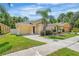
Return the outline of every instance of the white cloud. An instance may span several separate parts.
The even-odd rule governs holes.
[[[28,15],[35,15],[37,10],[42,9],[40,8],[44,8],[42,6],[30,5],[32,6],[27,6],[21,7],[14,9],[13,13],[15,14],[19,12],[19,15],[27,16]],[[11,12],[13,11],[11,10],[10,10]]]
[[[71,11],[74,12],[79,11],[79,8],[75,9],[68,9],[67,12]]]
[[[18,10],[25,11],[31,10],[35,10],[43,8],[45,7],[43,7],[39,5],[40,6],[34,5],[29,5],[31,6],[26,6],[18,8]]]
[[[37,15],[36,12],[37,10],[46,8],[46,5],[45,7],[40,4],[38,4],[36,5],[24,6],[20,7],[10,10],[9,11],[10,14],[14,15],[23,16],[27,16],[32,19],[36,19],[35,18],[37,19],[41,17]],[[66,5],[66,7],[63,5],[61,5],[63,6],[58,9],[58,7],[51,7],[52,12],[48,14],[55,16],[56,17],[61,13],[65,13],[69,11],[71,11],[75,12],[79,10],[79,8],[73,8],[69,9],[69,7],[73,7],[77,6],[72,4],[70,5]],[[51,4],[54,5],[59,5],[57,4]],[[67,9],[66,10],[66,8],[67,8]],[[65,9],[65,10],[64,11],[64,9]]]

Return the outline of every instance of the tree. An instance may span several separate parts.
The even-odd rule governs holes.
[[[79,18],[77,21],[76,19],[75,26],[75,27],[79,28]]]
[[[73,13],[73,12],[67,12],[66,14],[66,18],[67,16],[70,24],[71,22],[74,14]]]
[[[72,12],[68,12],[67,11],[66,16],[68,19],[68,23],[70,23],[73,29],[74,20],[73,19],[74,13]]]
[[[17,21],[16,22],[17,18],[18,17],[12,16],[14,17],[11,17],[10,23],[10,27],[13,28],[15,28],[15,24]]]
[[[78,11],[74,13],[73,18],[74,21],[78,20],[79,16],[79,11]]]
[[[49,18],[49,22],[52,24],[57,22],[58,21],[54,18],[55,17],[50,15]]]
[[[0,14],[4,14],[3,13],[7,14],[6,8],[4,6],[0,5]]]
[[[23,22],[23,18],[19,16],[18,18],[17,16],[17,22]]]
[[[28,17],[24,16],[26,17],[22,17],[18,16],[20,17],[12,16],[14,17],[11,17],[10,23],[10,27],[13,28],[15,28],[15,23],[21,22],[25,22],[28,21]]]
[[[66,14],[62,13],[58,16],[57,20],[58,18],[58,22],[64,22],[65,18],[65,15]]]
[[[74,13],[71,23],[73,28],[75,25],[75,20],[76,22],[79,18],[79,11],[78,11]]]
[[[10,25],[9,21],[10,23],[10,16],[6,10],[4,6],[0,5],[0,22],[5,24],[9,26]]]
[[[23,19],[24,22],[26,22],[30,19],[29,18],[25,16]]]
[[[46,31],[46,29],[48,22],[48,13],[52,11],[50,9],[46,9],[44,10],[38,10],[36,13],[42,16],[41,22],[42,22],[44,26],[43,27],[43,31]],[[44,34],[45,36],[45,33]]]

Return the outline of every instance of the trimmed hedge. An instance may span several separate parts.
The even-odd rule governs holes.
[[[12,47],[13,46],[8,43],[10,42],[5,42],[1,44],[0,45],[0,54],[1,54],[11,49]]]
[[[0,54],[1,54],[11,49],[13,47],[11,45],[7,45],[1,48],[0,49]]]
[[[5,42],[0,44],[0,48],[8,44],[9,44],[9,42]]]
[[[79,33],[79,28],[73,28],[72,31],[72,33],[73,31],[76,35],[78,31]]]

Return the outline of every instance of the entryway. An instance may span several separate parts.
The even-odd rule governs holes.
[[[33,26],[33,34],[35,34],[35,26]]]

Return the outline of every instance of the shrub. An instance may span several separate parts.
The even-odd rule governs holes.
[[[44,36],[44,31],[41,31],[40,35],[43,36]]]
[[[0,35],[3,35],[4,33],[4,31],[2,29],[0,32]]]
[[[73,31],[76,35],[78,31],[79,33],[79,29],[77,28],[73,28],[72,31],[72,33]]]
[[[46,32],[46,35],[52,35],[52,31],[48,30],[44,31]]]
[[[52,35],[52,31],[48,30],[44,31],[41,31],[41,36],[48,35]]]
[[[55,28],[53,31],[54,32],[56,32]]]
[[[8,44],[9,44],[9,42],[5,42],[0,44],[0,48]]]
[[[7,51],[12,48],[12,45],[9,44],[9,42],[5,42],[1,44],[0,45],[0,54],[1,54]]]
[[[4,45],[1,49],[0,47],[0,54],[1,54],[11,49],[12,47],[10,44],[5,46]]]

